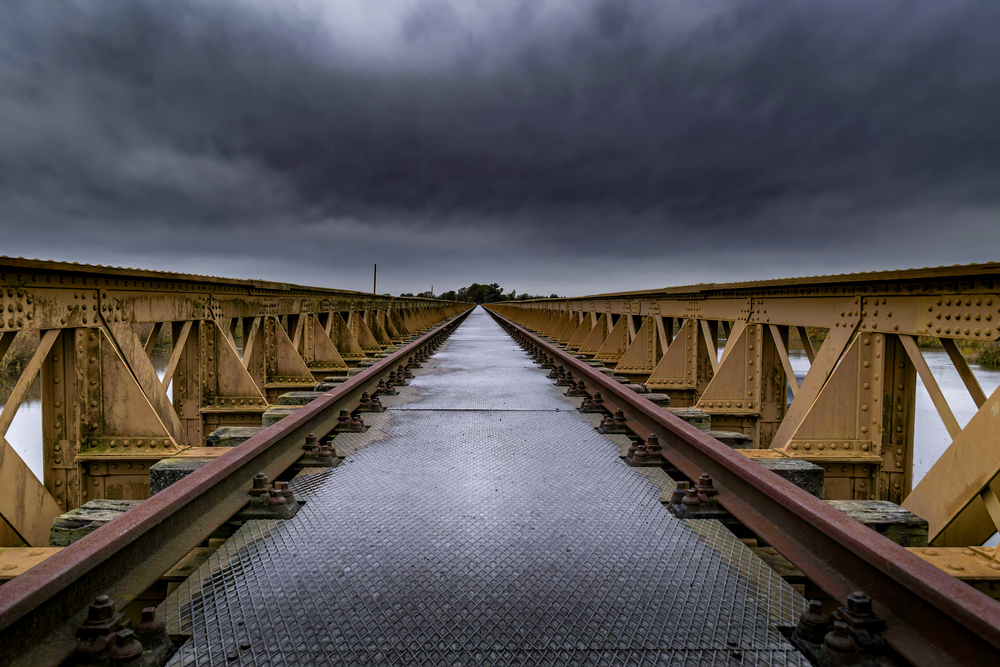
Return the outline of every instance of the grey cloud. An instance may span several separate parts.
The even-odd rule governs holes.
[[[986,259],[999,238],[1000,118],[1000,6],[979,2],[641,2],[592,0],[540,3],[387,2],[376,12],[370,3],[174,1],[56,3],[9,1],[0,30],[0,214],[10,254],[29,252],[80,261],[135,257],[165,268],[213,264],[235,272],[336,283],[359,276],[378,257],[412,280],[451,286],[490,279],[531,291],[589,291],[685,282],[822,272]],[[957,252],[936,242],[944,228],[968,242]],[[587,262],[602,267],[574,285],[570,273]]]

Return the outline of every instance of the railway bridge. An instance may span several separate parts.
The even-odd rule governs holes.
[[[0,357],[19,345],[32,347],[0,414],[0,663],[23,665],[996,665],[1000,655],[1000,553],[988,544],[1000,525],[1000,391],[987,396],[962,352],[973,340],[984,346],[1000,339],[1000,266],[994,264],[681,287],[560,299],[474,304],[190,275],[2,258],[0,264]],[[914,471],[919,385],[948,433],[943,453],[917,483]],[[931,340],[944,350],[978,411],[963,426],[921,350]],[[41,410],[39,475],[5,436],[36,386]],[[794,368],[793,343],[808,369]]]

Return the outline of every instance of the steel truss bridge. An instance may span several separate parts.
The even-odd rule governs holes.
[[[0,578],[0,662],[7,664],[744,664],[1000,665],[1000,553],[983,545],[1000,527],[1000,391],[987,397],[959,349],[959,342],[1000,340],[1000,264],[722,284],[492,304],[483,312],[470,304],[190,275],[2,258],[0,268],[0,357],[22,338],[38,341],[0,413]],[[929,393],[952,444],[917,485],[912,484],[917,377]],[[34,383],[40,383],[43,478],[37,478],[4,437]],[[917,337],[938,338],[979,410],[963,429],[918,346]],[[872,508],[877,500],[918,522],[918,547],[864,524],[844,503]],[[794,336],[805,348],[810,370],[798,381],[788,354]],[[100,502],[121,504],[116,518],[85,525]],[[816,471],[820,493],[779,470]],[[169,339],[164,368],[153,363],[156,341]],[[163,469],[181,471],[162,488],[153,476]],[[65,547],[49,545],[66,525],[73,536]]]

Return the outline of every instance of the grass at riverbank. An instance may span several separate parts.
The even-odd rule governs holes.
[[[956,340],[957,346],[967,361],[991,368],[1000,368],[1000,342],[965,340]],[[814,349],[819,349],[827,335],[828,329],[816,327],[807,327],[807,332]],[[932,350],[943,350],[943,346],[939,337],[919,336],[917,341],[920,348]],[[803,349],[796,327],[791,327],[789,333],[789,349]]]
[[[1000,367],[1000,343],[996,342],[979,342],[979,347],[976,353],[975,362],[983,366],[987,366],[992,368],[996,368]]]
[[[1000,367],[1000,343],[988,341],[960,340],[956,340],[957,346],[967,361],[992,368]],[[940,338],[920,336],[918,340],[918,346],[923,349],[944,349]]]
[[[170,324],[168,323],[162,327],[152,352],[153,357],[161,356],[165,357],[169,357],[171,350],[171,341]],[[145,343],[153,327],[151,323],[134,324],[134,328],[141,340]]]
[[[40,341],[39,332],[32,330],[19,333],[4,356],[0,361],[0,375],[12,375],[19,374],[30,360]]]

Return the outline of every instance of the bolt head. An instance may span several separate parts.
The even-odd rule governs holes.
[[[872,612],[872,605],[871,598],[862,591],[856,591],[848,596],[847,600],[848,604],[848,608],[853,614],[860,615],[870,615]]]
[[[91,604],[88,610],[88,621],[93,622],[99,622],[109,620],[113,617],[115,608],[114,601],[110,599],[107,595],[101,595],[96,598],[95,602]]]
[[[856,645],[853,638],[849,634],[847,624],[841,621],[835,621],[833,630],[825,635],[824,642],[825,646],[835,651],[844,652],[852,652],[856,651]]]
[[[809,600],[807,611],[802,614],[800,618],[801,622],[809,626],[816,626],[821,627],[826,626],[829,622],[829,616],[823,613],[822,606],[822,602],[818,600]]]
[[[134,658],[142,653],[142,644],[135,638],[134,633],[131,629],[124,629],[116,632],[115,645],[110,654],[113,662],[116,660],[128,660]]]

